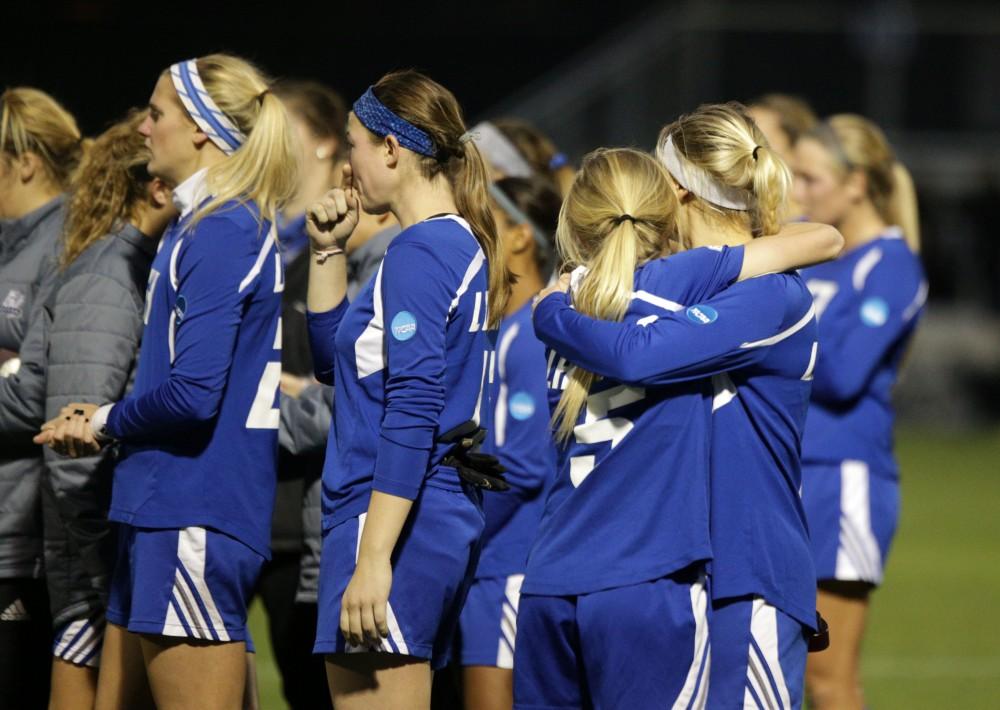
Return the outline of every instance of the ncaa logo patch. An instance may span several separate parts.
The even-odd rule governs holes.
[[[881,327],[887,322],[889,313],[889,307],[887,303],[884,299],[877,297],[872,297],[865,300],[862,304],[860,310],[860,316],[863,323],[870,327]]]
[[[174,314],[176,323],[180,323],[183,319],[186,312],[186,298],[182,295],[178,295],[174,308]]]
[[[416,334],[417,328],[417,323],[415,317],[409,312],[404,310],[397,313],[392,320],[390,328],[392,334],[395,339],[399,341],[406,341],[412,338]]]
[[[535,405],[534,398],[528,393],[524,391],[519,391],[512,395],[508,401],[508,407],[510,414],[515,420],[524,421],[532,417],[535,412]]]
[[[689,320],[695,323],[703,325],[711,324],[717,320],[718,314],[714,308],[706,305],[699,304],[690,307],[686,309],[686,314]]]

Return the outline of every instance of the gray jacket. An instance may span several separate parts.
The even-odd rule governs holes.
[[[60,196],[20,219],[0,222],[0,349],[17,353],[23,365],[16,373],[0,380],[0,578],[40,577],[42,555],[39,486],[43,465],[40,448],[30,442],[42,421],[41,401],[44,397],[44,368],[37,364],[44,358],[44,304],[58,275],[58,259],[64,216],[64,197]]]
[[[48,345],[45,417],[51,420],[70,402],[108,403],[121,400],[131,385],[138,359],[148,276],[157,243],[129,224],[89,247],[64,271],[48,304]],[[106,517],[110,496],[115,449],[107,449],[97,456],[72,459],[45,448],[46,469],[42,487],[45,565],[54,622],[58,625],[104,609],[113,547]]]

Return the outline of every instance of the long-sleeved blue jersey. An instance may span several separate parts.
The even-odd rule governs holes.
[[[261,219],[255,203],[227,203],[189,229],[190,216],[203,195],[204,173],[199,171],[173,192],[181,213],[162,238],[149,275],[142,346],[133,392],[111,408],[106,425],[108,434],[124,442],[122,456],[115,469],[110,519],[140,527],[163,528],[209,526],[236,538],[267,557],[276,477],[281,334],[280,312],[283,277],[272,224]]]
[[[923,268],[897,228],[890,228],[880,237],[853,250],[836,260],[807,269],[801,272],[814,296],[819,324],[819,353],[815,368],[811,405],[803,445],[803,459],[809,462],[838,463],[848,458],[867,462],[874,473],[895,478],[897,469],[893,453],[893,412],[891,394],[906,347],[923,310],[928,290]]]
[[[805,625],[815,624],[815,578],[804,513],[798,493],[801,485],[800,443],[808,406],[811,376],[816,354],[816,329],[811,297],[800,277],[789,274],[774,274],[742,282],[696,306],[661,317],[644,325],[597,321],[565,309],[546,309],[544,321],[537,322],[543,339],[571,354],[569,360],[601,374],[635,385],[654,386],[712,375],[711,494],[712,593],[715,600],[757,593]]]
[[[366,511],[372,489],[414,500],[424,484],[456,490],[462,489],[456,470],[440,463],[451,445],[436,442],[439,435],[473,418],[487,424],[491,418],[486,385],[494,376],[494,344],[496,331],[488,331],[487,276],[489,264],[465,220],[451,215],[427,219],[406,229],[391,242],[378,273],[349,305],[346,300],[328,312],[307,314],[317,378],[327,384],[336,384],[334,416],[323,474],[323,530]]]
[[[666,386],[633,386],[627,377],[607,375],[593,386],[568,444],[560,447],[557,473],[529,559],[522,593],[554,595],[582,594],[656,579],[711,557],[709,534],[709,486],[710,382],[703,378]],[[698,249],[648,263],[636,270],[633,296],[623,321],[639,329],[676,311],[699,323],[714,320],[699,304],[736,280],[742,266],[743,249],[721,249]],[[565,386],[570,360],[600,374],[621,368],[607,348],[588,350],[589,358],[581,358],[580,342],[564,336],[563,315],[577,316],[566,295],[556,294],[539,303],[534,318],[536,333],[550,348],[548,376],[551,405],[557,402]]]
[[[503,493],[488,492],[483,495],[486,520],[482,551],[475,576],[483,578],[523,573],[529,551],[541,517],[546,488],[554,477],[556,458],[549,422],[545,347],[533,333],[530,302],[502,322],[498,338],[494,425],[488,434],[483,450],[496,454],[507,470],[506,478],[511,487]]]

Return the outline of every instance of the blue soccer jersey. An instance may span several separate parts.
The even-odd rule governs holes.
[[[175,528],[206,526],[228,534],[265,556],[269,555],[270,524],[276,479],[281,330],[280,312],[283,277],[272,224],[261,218],[254,202],[229,202],[190,228],[189,223],[205,174],[200,172],[174,190],[182,213],[162,238],[149,276],[142,347],[133,392],[111,408],[106,425],[107,433],[125,444],[115,470],[110,519],[142,528]]]
[[[545,347],[534,335],[530,302],[502,322],[498,338],[494,425],[488,434],[484,449],[496,455],[507,470],[506,477],[511,487],[507,492],[483,494],[486,520],[482,551],[476,575],[480,578],[505,576],[523,572],[541,515],[545,489],[554,476],[556,455],[549,424]]]
[[[800,277],[790,274],[774,274],[744,281],[705,301],[642,324],[599,322],[566,309],[546,308],[544,321],[536,320],[541,338],[568,353],[570,361],[599,373],[634,385],[655,386],[712,375],[711,495],[712,591],[714,599],[757,594],[810,627],[815,623],[815,580],[805,518],[798,492],[801,484],[800,447],[816,350],[816,329],[811,297]]]
[[[804,270],[802,274],[814,296],[819,324],[819,353],[815,368],[811,406],[803,444],[803,458],[806,462],[835,463],[850,459],[866,462],[874,473],[895,478],[897,468],[893,454],[893,412],[891,394],[905,350],[925,304],[928,288],[920,261],[908,247],[899,230],[891,227],[880,237],[857,248],[838,259]]]
[[[496,332],[487,330],[487,260],[465,220],[449,215],[425,220],[406,229],[391,242],[377,275],[349,305],[346,300],[329,312],[309,314],[309,329],[317,377],[322,383],[335,384],[334,417],[323,474],[323,530],[366,512],[372,489],[414,500],[424,484],[458,490],[462,489],[456,470],[440,464],[451,445],[437,442],[439,435],[473,418],[487,425],[491,417],[486,386],[494,377],[495,366],[493,348]]]
[[[594,384],[568,444],[560,447],[557,472],[529,558],[522,593],[544,595],[577,595],[656,579],[710,558],[708,489],[710,413],[710,383],[705,379],[659,387],[633,386],[623,377],[607,377]],[[623,323],[648,324],[692,304],[686,311],[691,317],[706,317],[692,306],[726,288],[737,278],[742,265],[743,249],[698,249],[645,264],[636,270],[633,295]],[[550,403],[557,402],[565,386],[570,360],[596,372],[617,368],[620,363],[604,361],[600,354],[588,365],[579,360],[580,346],[560,326],[563,314],[577,315],[564,294],[547,297],[537,308],[534,320],[537,335],[551,348],[548,368]]]

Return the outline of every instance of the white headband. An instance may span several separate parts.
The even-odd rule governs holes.
[[[681,186],[702,199],[716,206],[736,210],[745,211],[749,209],[749,203],[745,191],[720,184],[705,170],[692,164],[679,153],[673,143],[672,136],[668,136],[667,141],[657,149],[659,159]]]
[[[530,178],[533,172],[531,167],[514,145],[496,126],[489,122],[481,122],[472,128],[468,133],[476,145],[490,164],[507,177]]]
[[[219,108],[205,88],[197,68],[196,60],[187,60],[170,66],[172,83],[187,113],[214,144],[228,156],[233,154],[246,140],[246,136],[224,112]]]

